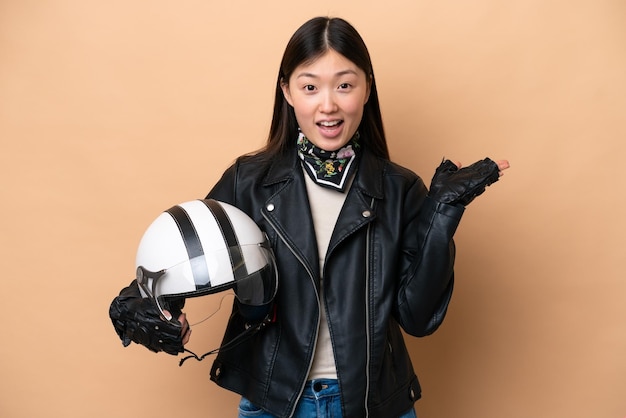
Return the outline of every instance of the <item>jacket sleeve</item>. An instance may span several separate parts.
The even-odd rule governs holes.
[[[208,199],[213,199],[227,203],[236,206],[235,198],[237,190],[236,191],[237,184],[236,180],[239,167],[239,159],[234,164],[229,167],[223,174],[219,181],[215,184],[206,197]]]
[[[452,293],[454,281],[454,272],[455,248],[453,237],[464,211],[463,207],[449,205],[437,202],[426,196],[426,188],[419,180],[412,189],[419,188],[418,192],[411,190],[405,203],[407,216],[403,237],[403,253],[401,257],[401,277],[398,291],[396,318],[406,332],[414,336],[425,336],[433,333],[441,324],[445,316]]]

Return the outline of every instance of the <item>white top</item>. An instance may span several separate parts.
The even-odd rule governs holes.
[[[320,270],[322,271],[327,251],[334,228],[352,181],[351,177],[344,193],[317,185],[308,175],[304,173],[318,248]],[[320,293],[321,303],[320,309],[321,317],[317,343],[312,367],[309,376],[309,380],[322,378],[337,379],[337,374],[326,314],[324,306],[324,278],[320,277]]]

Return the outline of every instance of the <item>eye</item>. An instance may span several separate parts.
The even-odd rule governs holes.
[[[310,92],[315,91],[315,86],[311,85],[305,85],[304,88],[305,91]]]
[[[345,90],[350,88],[351,86],[351,84],[347,83],[343,83],[341,84],[340,84],[338,88],[341,90]]]

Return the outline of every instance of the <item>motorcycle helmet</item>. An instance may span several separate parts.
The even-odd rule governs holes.
[[[260,321],[270,313],[272,302],[277,291],[278,281],[274,257],[266,237],[253,220],[242,211],[231,205],[211,199],[189,201],[176,205],[160,214],[149,226],[141,239],[136,256],[136,277],[142,296],[152,298],[165,319],[169,321],[174,320],[167,313],[169,301],[221,292],[232,288],[241,313],[248,322]]]

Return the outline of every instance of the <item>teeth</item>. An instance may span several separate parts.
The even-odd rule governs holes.
[[[327,127],[335,126],[339,124],[341,122],[339,121],[324,121],[320,122],[320,125]]]

